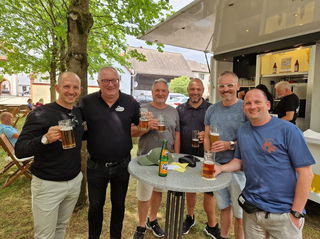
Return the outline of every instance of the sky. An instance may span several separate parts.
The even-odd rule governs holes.
[[[168,45],[165,45],[164,51],[182,53],[185,58],[189,60],[193,60],[203,64],[207,64],[206,62],[205,53],[200,51],[191,50],[189,49],[176,47]],[[137,47],[141,47],[151,49],[156,49],[156,46],[152,46],[146,45],[144,41],[142,40],[137,39],[131,36],[127,36],[127,41],[130,46]],[[194,1],[192,0],[169,0],[170,4],[173,6],[173,10],[177,12],[178,11],[182,8]],[[208,54],[208,60],[210,60],[210,56]]]

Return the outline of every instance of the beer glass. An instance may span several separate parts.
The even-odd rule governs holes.
[[[199,148],[199,130],[192,130],[192,147],[195,148]]]
[[[76,143],[73,128],[73,124],[71,119],[65,119],[67,120],[62,120],[58,121],[58,124],[60,128],[61,133],[61,137],[62,145],[63,149],[70,149],[76,147]]]
[[[216,127],[211,125],[210,128],[210,140],[211,144],[217,141],[219,141],[219,129]]]
[[[214,153],[210,152],[205,152],[204,154],[204,158],[202,170],[202,178],[209,180],[214,180],[214,171],[215,173],[214,165],[215,161],[214,160]]]
[[[140,108],[140,115],[139,126],[140,130],[148,130],[149,120],[148,113],[149,113],[147,108]]]
[[[158,119],[158,123],[159,123],[158,127],[158,131],[160,132],[164,132],[166,129],[164,116],[161,114],[159,114]]]

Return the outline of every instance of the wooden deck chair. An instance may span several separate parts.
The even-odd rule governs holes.
[[[8,177],[2,187],[4,187],[3,188],[8,186],[21,175],[24,175],[31,180],[31,174],[29,171],[33,158],[33,157],[18,159],[15,155],[13,146],[5,134],[1,134],[0,137],[0,144],[9,157],[12,161],[9,161],[0,172],[0,175],[2,175],[10,169],[12,167],[16,165],[17,169],[14,173],[9,176]]]

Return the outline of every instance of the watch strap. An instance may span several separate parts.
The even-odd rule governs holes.
[[[297,211],[291,210],[290,209],[290,213],[296,218],[303,218],[304,216],[304,214]]]

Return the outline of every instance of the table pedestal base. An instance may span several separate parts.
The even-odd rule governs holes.
[[[184,215],[185,192],[180,192],[168,191],[167,196],[166,218],[165,229],[165,239],[181,239],[182,237],[182,231]]]

